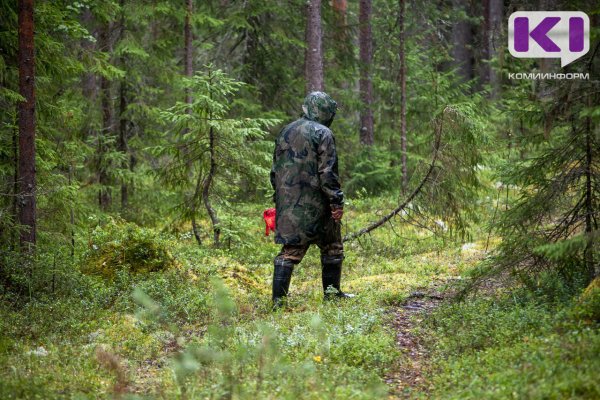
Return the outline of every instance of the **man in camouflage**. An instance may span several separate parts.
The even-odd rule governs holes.
[[[270,178],[274,191],[274,200],[276,204],[276,231],[275,242],[284,245],[274,261],[273,296],[274,308],[279,308],[288,292],[294,266],[300,262],[311,244],[317,244],[321,251],[322,279],[325,298],[354,296],[340,291],[341,268],[344,256],[340,227],[344,201],[338,174],[338,161],[333,133],[329,128],[334,118],[338,104],[324,92],[312,92],[304,99],[302,117],[283,128],[276,141]]]

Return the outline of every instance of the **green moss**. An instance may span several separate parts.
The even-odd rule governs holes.
[[[126,270],[133,274],[145,274],[151,272],[165,271],[179,266],[176,260],[171,253],[169,241],[151,229],[141,227],[133,223],[129,223],[118,220],[112,219],[105,225],[96,227],[92,232],[89,241],[89,247],[84,255],[81,270],[85,274],[102,276],[107,279],[114,279],[116,271]]]
[[[591,321],[600,322],[600,278],[597,278],[593,280],[580,296],[574,308],[576,318]]]

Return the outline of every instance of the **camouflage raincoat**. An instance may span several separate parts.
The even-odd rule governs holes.
[[[337,108],[336,102],[323,92],[313,92],[308,95],[304,101],[302,117],[283,128],[276,140],[270,179],[275,192],[274,197],[276,205],[276,243],[287,245],[302,245],[320,242],[333,222],[331,215],[332,208],[343,207],[343,195],[338,174],[338,161],[333,133],[328,127],[332,121]]]

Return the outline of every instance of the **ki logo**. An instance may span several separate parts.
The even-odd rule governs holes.
[[[566,66],[586,54],[589,50],[590,25],[589,18],[584,12],[576,11],[519,11],[510,15],[508,25],[508,44],[511,55],[518,58],[561,58],[561,67]]]

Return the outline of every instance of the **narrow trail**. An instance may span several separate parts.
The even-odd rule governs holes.
[[[393,318],[391,323],[396,333],[396,344],[402,355],[397,361],[393,369],[386,375],[385,380],[390,387],[389,399],[403,399],[410,398],[415,391],[427,391],[427,383],[423,375],[423,370],[427,361],[428,353],[420,338],[413,333],[414,329],[429,313],[440,305],[449,295],[438,292],[444,281],[437,281],[424,290],[413,291],[408,298],[400,304],[392,307]]]

